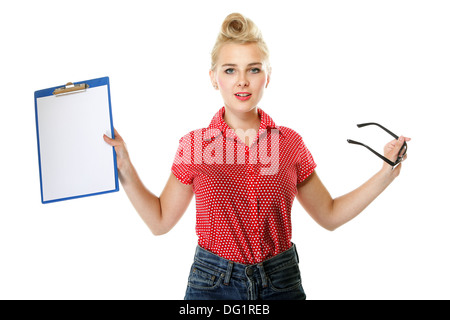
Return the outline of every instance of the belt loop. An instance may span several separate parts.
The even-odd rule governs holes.
[[[257,263],[257,268],[259,269],[262,281],[262,287],[265,288],[268,286],[266,273],[265,272],[264,268],[263,263],[259,263],[258,265]]]
[[[233,263],[234,262],[230,261],[229,260],[227,270],[224,281],[224,285],[229,285],[230,280],[232,272],[233,267]]]

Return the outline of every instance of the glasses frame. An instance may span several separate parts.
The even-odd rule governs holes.
[[[406,154],[407,150],[407,145],[406,140],[403,144],[399,152],[399,155],[396,161],[394,162],[379,153],[368,146],[360,142],[354,140],[348,139],[347,138],[347,142],[351,144],[359,145],[363,146],[369,150],[387,163],[393,167],[397,166],[403,159]],[[359,128],[360,128],[372,125],[378,126],[396,139],[398,140],[400,136],[398,136],[383,126],[377,123],[372,122],[368,123],[357,124],[358,129]]]

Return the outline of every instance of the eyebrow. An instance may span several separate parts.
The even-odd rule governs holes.
[[[227,64],[223,64],[222,67],[237,67],[237,64],[233,64],[229,63]],[[262,63],[258,62],[253,62],[255,63],[251,63],[247,65],[248,67],[250,66],[261,65],[262,67]]]

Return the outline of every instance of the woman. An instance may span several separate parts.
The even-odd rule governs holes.
[[[210,76],[213,87],[221,93],[225,104],[216,114],[207,128],[192,131],[182,138],[172,168],[172,174],[159,198],[145,188],[130,160],[124,141],[117,132],[114,140],[104,136],[104,140],[116,149],[120,181],[130,200],[144,221],[155,235],[167,233],[178,221],[186,210],[194,194],[196,195],[197,215],[196,229],[199,241],[189,279],[185,299],[306,299],[303,291],[295,246],[291,241],[291,208],[295,197],[316,222],[328,230],[333,230],[355,217],[377,197],[400,173],[401,164],[393,168],[384,163],[382,169],[359,188],[341,197],[333,199],[315,172],[316,165],[301,136],[291,129],[276,124],[258,105],[270,81],[271,70],[268,57],[268,50],[259,30],[252,21],[239,14],[231,14],[225,20],[212,52],[212,61]],[[385,145],[385,157],[396,160],[403,144],[408,138],[401,137]]]

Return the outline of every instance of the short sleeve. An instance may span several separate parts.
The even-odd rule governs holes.
[[[179,181],[187,185],[192,184],[194,177],[192,170],[192,159],[191,155],[192,147],[192,137],[191,132],[180,139],[178,148],[175,157],[171,170],[172,172]]]
[[[298,152],[296,161],[295,165],[297,174],[297,184],[302,182],[309,177],[311,173],[315,170],[316,166],[317,166],[310,152],[304,143],[302,138],[299,136],[298,144],[297,148]]]

